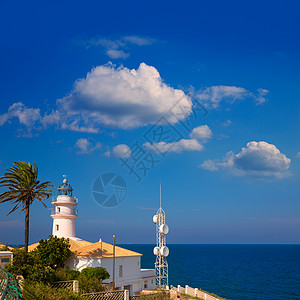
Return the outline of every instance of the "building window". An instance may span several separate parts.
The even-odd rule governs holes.
[[[145,281],[144,284],[144,289],[148,288],[147,287],[147,281]]]
[[[59,225],[56,225],[56,231],[59,231]]]
[[[57,207],[57,210],[59,214],[60,212],[60,207]]]
[[[1,261],[2,263],[6,263],[10,262],[10,259],[8,258],[2,258]]]
[[[151,281],[151,284],[153,284],[153,278]]]
[[[119,277],[122,277],[123,275],[123,265],[120,265],[119,268]]]

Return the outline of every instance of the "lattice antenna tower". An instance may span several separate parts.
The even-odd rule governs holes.
[[[156,272],[156,288],[166,288],[168,285],[168,268],[167,257],[169,254],[169,250],[166,244],[166,235],[169,231],[169,228],[165,221],[165,213],[161,206],[161,182],[160,185],[160,206],[157,212],[153,217],[153,221],[156,225],[156,246],[153,251],[156,256],[155,268]]]

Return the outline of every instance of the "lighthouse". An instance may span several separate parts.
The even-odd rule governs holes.
[[[73,189],[69,183],[65,175],[64,176],[63,182],[59,185],[58,190],[58,194],[57,198],[53,200],[52,204],[55,206],[52,211],[51,217],[53,218],[53,225],[52,234],[60,238],[64,237],[65,238],[71,238],[76,240],[75,221],[78,216],[77,208],[76,210],[74,206],[78,205],[78,199],[75,197],[73,197]]]

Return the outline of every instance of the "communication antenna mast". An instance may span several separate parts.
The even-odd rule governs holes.
[[[166,257],[169,255],[169,250],[166,244],[166,235],[169,231],[169,227],[165,222],[165,213],[161,206],[161,182],[160,185],[160,207],[156,214],[153,217],[153,221],[156,225],[156,246],[153,251],[156,256],[155,268],[156,272],[156,288],[166,288],[168,285],[168,265]]]

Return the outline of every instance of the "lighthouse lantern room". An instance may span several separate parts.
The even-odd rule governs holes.
[[[71,186],[68,182],[65,175],[62,184],[59,185],[58,190],[58,195],[55,200],[54,197],[52,203],[55,207],[52,210],[51,216],[53,219],[53,225],[52,234],[60,238],[62,237],[76,239],[75,221],[78,216],[78,212],[75,206],[78,205],[78,199],[75,197],[73,197],[73,190]]]

